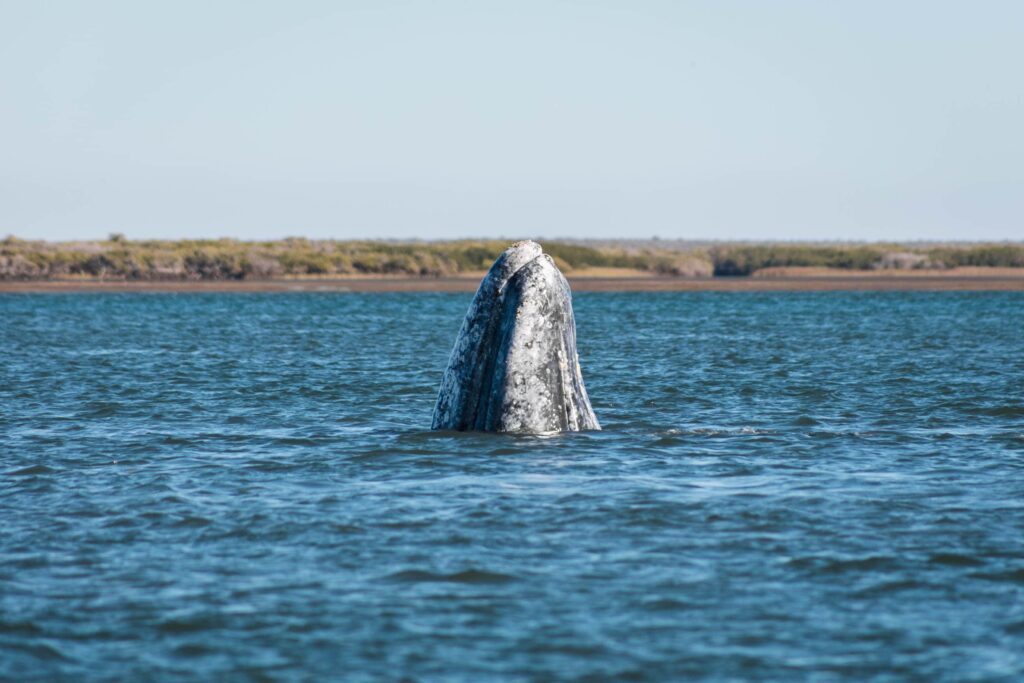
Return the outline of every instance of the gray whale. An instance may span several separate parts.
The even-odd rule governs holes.
[[[553,261],[536,242],[524,241],[512,245],[499,256],[482,281],[470,305],[444,373],[433,414],[432,429],[526,433],[533,434],[600,429],[583,382],[577,353],[575,326],[569,285]]]

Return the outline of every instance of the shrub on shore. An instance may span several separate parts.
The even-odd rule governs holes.
[[[991,244],[966,247],[941,247],[928,250],[929,259],[937,263],[942,263],[946,267],[978,266],[1018,268],[1024,267],[1024,245],[1016,244]]]
[[[710,252],[715,276],[742,276],[749,275],[760,269],[774,267],[821,267],[854,270],[865,270],[873,268],[881,259],[885,251],[884,247],[874,246],[761,245],[724,245],[713,247]]]
[[[909,248],[896,245],[857,245],[841,246],[780,244],[782,245],[718,245],[709,250],[716,276],[738,276],[749,275],[763,268],[776,267],[819,267],[849,270],[898,269],[941,269],[965,266],[1000,267],[1024,267],[1024,244],[959,245],[927,248]]]

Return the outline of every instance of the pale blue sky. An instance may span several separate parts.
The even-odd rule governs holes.
[[[560,2],[210,1],[140,2],[0,0],[0,233],[51,239],[99,237],[118,230],[132,237],[235,236],[387,237],[536,236],[756,239],[1024,239],[1024,2],[838,2]]]

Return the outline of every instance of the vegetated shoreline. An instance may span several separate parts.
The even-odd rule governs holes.
[[[471,289],[510,240],[465,240],[426,242],[309,240],[301,238],[259,242],[232,240],[128,240],[117,233],[106,240],[71,242],[29,241],[10,236],[0,242],[0,291],[314,291],[326,289],[357,291],[462,291]],[[543,240],[542,244],[578,291],[605,290],[958,289],[1018,289],[1024,281],[1024,243],[917,243],[908,245],[869,243],[704,243],[651,240]]]

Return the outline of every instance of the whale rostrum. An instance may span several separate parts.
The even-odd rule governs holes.
[[[601,429],[585,389],[577,353],[575,325],[569,285],[553,261],[535,241],[521,241],[504,250],[489,270],[472,300],[443,375],[433,415],[432,429],[469,430],[536,434]]]

